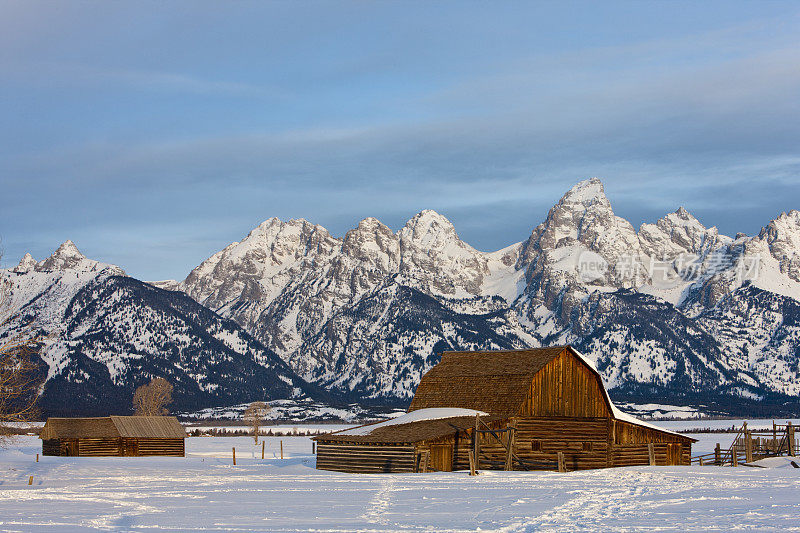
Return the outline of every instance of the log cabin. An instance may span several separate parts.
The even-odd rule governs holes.
[[[317,468],[348,472],[407,472],[463,470],[467,469],[570,470],[642,465],[689,465],[694,439],[656,427],[622,412],[612,403],[594,365],[569,345],[534,349],[486,352],[444,352],[440,362],[422,377],[406,415],[391,420],[317,436]]]
[[[111,416],[94,418],[48,418],[40,434],[43,455],[58,456],[184,456],[186,432],[174,416]]]

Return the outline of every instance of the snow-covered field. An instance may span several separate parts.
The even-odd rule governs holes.
[[[792,468],[638,467],[567,473],[537,472],[484,472],[476,478],[463,473],[361,475],[316,471],[308,437],[267,438],[265,461],[250,437],[187,438],[187,458],[66,458],[42,457],[37,464],[33,458],[41,449],[39,439],[23,436],[14,446],[0,452],[0,531],[146,531],[156,529],[172,531],[463,531],[666,530],[675,531],[720,530],[800,530],[800,470]],[[237,447],[237,466],[231,464],[231,447]],[[279,459],[281,439],[284,446],[284,460]]]

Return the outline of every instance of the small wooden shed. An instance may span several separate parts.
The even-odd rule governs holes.
[[[40,434],[43,455],[58,456],[185,456],[184,440],[186,436],[185,430],[174,416],[112,416],[92,418],[48,418]]]
[[[479,469],[583,469],[654,464],[661,465],[689,465],[693,439],[656,427],[624,413],[613,405],[594,366],[569,345],[536,349],[490,352],[449,352],[442,355],[441,362],[423,376],[406,415],[393,423],[385,422],[318,436],[317,468],[349,472],[406,472],[426,470],[460,470],[469,468],[471,453]],[[444,418],[432,412],[438,410],[466,410],[477,415]]]

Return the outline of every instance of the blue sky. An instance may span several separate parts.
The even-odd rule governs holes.
[[[271,216],[309,219],[340,237],[363,217],[376,216],[395,230],[421,209],[432,208],[450,217],[463,239],[481,250],[494,250],[526,238],[560,196],[581,178],[600,176],[617,213],[639,225],[683,205],[708,226],[717,225],[725,234],[754,233],[781,212],[800,208],[800,7],[797,2],[221,2],[45,2],[0,0],[0,234],[4,266],[12,266],[27,250],[40,260],[69,238],[89,257],[115,263],[141,279],[183,278],[199,262]]]

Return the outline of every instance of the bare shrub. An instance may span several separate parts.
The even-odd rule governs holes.
[[[0,281],[0,332],[0,446],[6,445],[20,429],[12,426],[29,423],[37,416],[36,401],[38,397],[39,387],[43,377],[39,365],[34,358],[45,337],[37,334],[33,328],[33,323],[12,328],[11,323],[13,315],[10,299],[11,291],[11,281],[3,277]]]
[[[158,377],[152,380],[149,384],[143,385],[137,388],[134,394],[133,401],[133,405],[136,415],[143,416],[158,416],[170,414],[166,408],[172,401],[172,396],[173,386],[166,379]]]
[[[264,417],[270,412],[271,408],[265,402],[257,401],[251,403],[245,411],[243,415],[244,420],[251,429],[255,443],[258,443],[259,432],[263,422]]]

